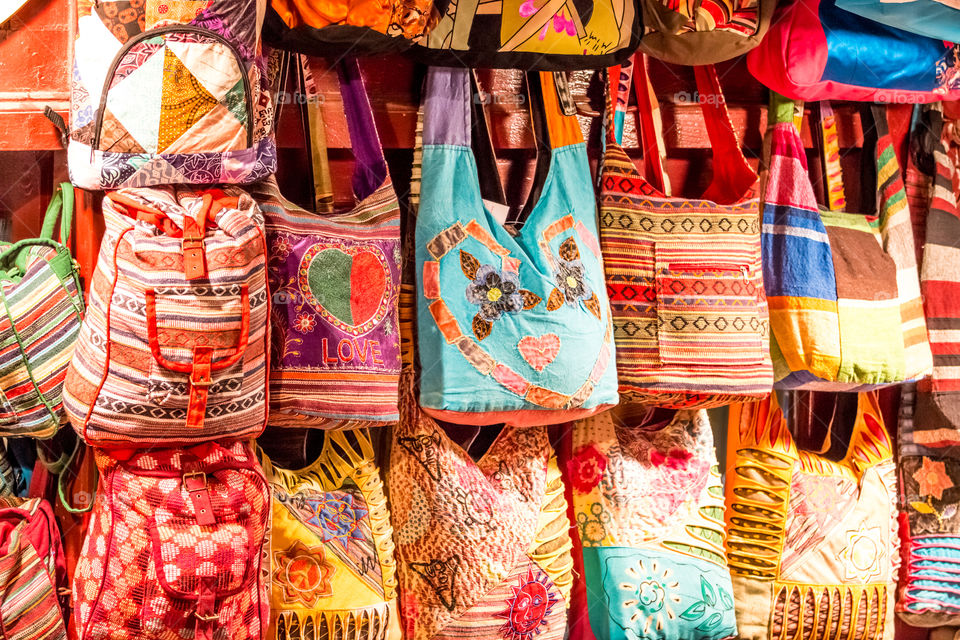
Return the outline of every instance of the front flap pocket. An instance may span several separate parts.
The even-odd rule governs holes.
[[[759,312],[758,297],[759,276],[752,262],[740,252],[730,251],[728,256],[714,245],[692,247],[688,245],[672,246],[657,243],[655,247],[658,351],[661,363],[703,366],[732,366],[764,362],[763,342],[766,338]]]

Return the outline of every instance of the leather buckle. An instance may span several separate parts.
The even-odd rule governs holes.
[[[209,375],[209,371],[206,372],[206,374],[200,373],[202,379],[198,379],[193,375],[197,372],[195,371],[191,371],[190,380],[191,385],[199,387],[209,387],[212,383],[212,378],[203,376]]]
[[[202,614],[198,611],[195,611],[195,616],[198,620],[207,623],[216,622],[220,619],[218,614],[210,614],[206,615]]]
[[[181,241],[183,250],[204,249],[204,238],[202,237],[184,236]]]
[[[189,486],[187,490],[194,491],[206,489],[207,485],[207,474],[202,471],[194,471],[183,474],[182,479],[184,486],[186,487],[188,479],[198,477],[202,479],[202,486],[190,490]]]

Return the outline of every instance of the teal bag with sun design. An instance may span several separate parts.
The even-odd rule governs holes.
[[[421,360],[421,407],[436,418],[464,424],[546,425],[586,417],[618,403],[611,322],[597,228],[595,199],[585,146],[576,117],[562,113],[555,78],[551,73],[528,73],[529,94],[539,152],[537,172],[527,203],[507,228],[490,211],[505,206],[485,198],[483,180],[497,174],[480,175],[471,142],[471,125],[487,137],[478,101],[472,101],[469,70],[433,67],[428,74],[424,112],[422,182],[416,228],[417,252],[419,353],[432,355],[431,361]]]

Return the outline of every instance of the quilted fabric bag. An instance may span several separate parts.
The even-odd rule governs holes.
[[[928,194],[929,210],[926,220],[926,241],[923,251],[921,282],[934,361],[933,375],[917,383],[914,394],[903,393],[899,436],[899,460],[903,555],[905,563],[897,606],[898,615],[912,626],[952,626],[960,613],[960,520],[956,506],[960,499],[960,459],[955,451],[960,442],[960,374],[956,373],[956,354],[960,352],[960,340],[955,329],[960,322],[960,248],[956,245],[960,234],[960,213],[957,208],[957,163],[960,146],[954,138],[955,123],[949,122],[945,127],[940,105],[930,105],[922,120],[929,128],[929,137],[921,141],[918,151],[925,159],[917,164],[934,169],[933,180]]]
[[[147,638],[192,638],[196,640],[259,640],[265,637],[269,621],[269,549],[270,495],[267,483],[250,443],[237,441],[227,444],[207,443],[186,449],[158,449],[150,451],[97,451],[97,464],[101,474],[96,505],[74,578],[74,619],[80,640]]]
[[[773,0],[703,0],[692,2],[678,2],[674,0],[641,0],[645,33],[640,43],[640,49],[647,54],[674,64],[693,65],[713,64],[741,55],[759,44],[769,27],[777,2]]]
[[[891,445],[874,392],[858,395],[856,417],[845,454],[839,461],[797,448],[774,394],[766,401],[731,406],[727,462],[726,501],[727,555],[732,576],[739,637],[748,640],[789,637],[805,640],[825,640],[840,637],[892,640],[895,586],[900,562],[896,506],[896,474]]]
[[[269,638],[276,640],[327,638],[331,640],[401,640],[401,624],[398,610],[396,567],[390,515],[379,470],[374,460],[374,447],[368,430],[358,430],[326,433],[320,455],[313,464],[303,469],[289,470],[278,467],[262,453],[261,458],[272,495],[271,563],[271,624]]]
[[[59,599],[59,588],[66,587],[66,565],[59,529],[50,504],[37,497],[25,499],[3,496],[0,500],[0,617],[4,638],[11,640],[66,640],[67,633]]]
[[[212,439],[254,437],[262,431],[267,417],[268,296],[263,221],[255,201],[238,187],[198,191],[171,187],[164,189],[126,189],[107,194],[103,207],[106,229],[90,286],[89,307],[65,383],[65,408],[75,430],[87,443],[100,447],[187,445]]]
[[[440,14],[438,22],[412,49],[412,53],[427,64],[492,68],[521,68],[527,70],[568,70],[606,67],[627,58],[636,50],[643,32],[640,6],[636,0],[585,0],[564,2],[541,0],[509,0],[486,6],[478,0],[435,3]]]
[[[837,7],[879,23],[921,35],[930,38],[952,42],[960,41],[960,6],[949,0],[898,0],[894,2],[887,0],[837,0]]]
[[[387,481],[395,535],[405,639],[416,640],[505,637],[562,640],[565,635],[570,590],[573,579],[567,508],[560,472],[545,427],[505,428],[494,438],[484,438],[465,448],[454,442],[434,420],[421,413],[414,400],[403,404],[400,422],[393,432]]]
[[[759,81],[774,91],[796,100],[823,100],[828,99],[894,103],[935,101],[960,97],[960,68],[957,61],[957,47],[939,39],[927,38],[870,20],[840,8],[837,0],[799,0],[781,4],[773,16],[772,25],[766,36],[747,56],[748,69]]]
[[[724,549],[723,492],[707,411],[650,411],[638,405],[626,405],[576,423],[569,435],[570,456],[565,464],[583,559],[583,589],[589,609],[590,634],[597,640],[681,640],[721,640],[737,636],[731,581]]]
[[[842,211],[844,201],[834,131],[826,118],[827,183],[831,209],[820,209],[807,173],[806,156],[799,134],[793,123],[793,104],[777,99],[773,109],[769,167],[763,209],[763,247],[764,283],[770,308],[773,359],[777,388],[814,388],[840,391],[891,384],[922,377],[931,371],[932,362],[920,295],[912,228],[902,180],[882,107],[867,107],[863,115],[877,133],[873,140],[866,142],[864,180],[875,180],[875,210],[866,215]]]
[[[272,108],[267,84],[265,59],[262,54],[259,35],[267,0],[86,0],[80,4],[74,55],[68,157],[71,180],[78,187],[95,190],[179,183],[201,184],[254,182],[273,173],[276,167]]]
[[[63,417],[63,386],[75,341],[80,330],[84,306],[78,271],[66,243],[71,229],[73,206],[73,187],[67,182],[57,188],[47,209],[39,238],[0,244],[0,382],[0,436],[49,438],[57,431]],[[54,240],[54,231],[59,221],[60,239]]]
[[[273,303],[271,320],[272,342],[270,380],[271,425],[334,428],[381,425],[397,421],[397,389],[400,367],[400,351],[397,309],[400,281],[400,212],[357,63],[352,59],[338,63],[342,93],[356,161],[354,184],[357,203],[351,210],[318,216],[300,208],[281,197],[273,180],[254,187],[253,193],[265,218],[269,249],[268,274]]]
[[[597,234],[595,201],[585,147],[576,118],[561,113],[552,73],[528,74],[535,128],[540,145],[538,177],[511,233],[493,217],[485,203],[476,157],[471,147],[471,84],[467,70],[433,67],[427,77],[423,136],[422,183],[416,229],[419,348],[436,360],[422,363],[420,403],[432,416],[458,423],[483,425],[505,422],[515,426],[552,424],[587,416],[617,403],[614,350],[601,253]]]
[[[695,68],[704,116],[713,146],[714,179],[702,198],[691,200],[669,195],[645,178],[619,145],[614,112],[609,113],[606,146],[600,177],[600,233],[613,321],[621,398],[675,408],[712,406],[765,396],[773,382],[768,343],[768,319],[762,277],[758,204],[752,193],[758,176],[747,164],[732,129],[714,68]],[[660,142],[653,118],[655,111],[645,99],[646,72],[639,56],[634,62],[645,156],[660,157]],[[630,84],[629,77],[620,81],[621,68],[611,68],[610,110]]]

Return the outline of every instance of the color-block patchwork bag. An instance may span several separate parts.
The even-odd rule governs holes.
[[[844,100],[892,103],[918,103],[957,98],[960,94],[960,70],[957,47],[938,39],[924,37],[870,20],[840,8],[837,0],[798,0],[781,4],[774,14],[771,27],[758,46],[748,53],[747,64],[750,73],[770,89],[796,100]]]
[[[179,183],[200,184],[253,182],[274,173],[276,166],[272,108],[266,77],[266,62],[261,53],[260,31],[267,0],[103,0],[81,3],[74,53],[68,157],[71,180],[77,186],[94,190]]]
[[[731,406],[726,481],[727,558],[731,569],[739,637],[747,640],[788,637],[812,640],[852,637],[874,640],[893,638],[894,593],[900,561],[896,506],[896,473],[890,440],[874,393],[858,394],[856,417],[845,456],[838,461],[797,448],[774,394],[766,401]]]
[[[108,194],[103,206],[106,228],[96,269],[91,279],[88,310],[65,384],[65,408],[75,430],[87,443],[100,447],[185,445],[214,439],[254,437],[262,431],[267,417],[267,368],[269,305],[263,220],[254,199],[237,187],[197,191],[172,187],[164,189],[126,189]]]
[[[882,106],[866,107],[864,117],[878,134],[866,142],[864,180],[875,180],[875,210],[866,215],[842,211],[845,206],[833,120],[829,113],[823,118],[829,210],[819,208],[807,172],[805,149],[793,121],[794,104],[774,98],[768,177],[763,207],[763,247],[764,283],[770,308],[773,359],[777,387],[844,391],[897,383],[929,374],[932,364],[920,296],[912,228],[904,188]]]
[[[36,497],[26,499],[2,496],[0,500],[0,616],[4,637],[10,640],[66,640],[67,632],[59,600],[59,589],[68,586],[66,578],[66,563],[59,530],[53,510],[48,502]]]
[[[673,0],[641,0],[645,33],[640,43],[640,49],[649,55],[674,64],[695,65],[713,64],[741,55],[759,44],[769,27],[777,2],[773,0],[702,0],[698,2],[677,2]]]
[[[511,232],[489,212],[471,144],[471,82],[467,70],[435,67],[428,72],[423,135],[422,183],[416,229],[419,352],[432,354],[435,361],[422,363],[420,403],[430,415],[457,423],[482,425],[504,422],[514,426],[551,424],[587,416],[617,403],[614,350],[589,166],[577,119],[562,114],[552,73],[528,74],[535,127],[541,145],[536,182]]]
[[[561,475],[545,427],[505,428],[491,440],[483,437],[485,447],[461,447],[433,420],[419,411],[412,391],[412,372],[405,371],[402,387],[408,390],[398,426],[394,429],[387,478],[395,535],[405,639],[410,640],[478,638],[536,638],[540,640],[563,640],[565,633],[570,590],[573,579],[568,514]],[[493,434],[479,429],[480,437]]]
[[[752,196],[757,174],[748,166],[733,133],[715,70],[711,67],[695,68],[704,116],[714,151],[714,179],[702,198],[691,200],[669,195],[662,186],[650,183],[663,173],[645,178],[620,146],[614,105],[629,91],[630,77],[616,66],[609,71],[611,84],[606,145],[600,180],[600,229],[617,351],[620,394],[623,399],[673,407],[706,407],[763,397],[771,388],[773,380],[768,344],[768,319],[762,279],[758,201]],[[659,158],[661,145],[654,118],[655,108],[645,90],[647,82],[643,60],[638,55],[632,66],[636,80],[645,157]]]
[[[631,640],[644,637],[653,640],[720,640],[737,636],[731,581],[724,548],[723,491],[707,411],[650,411],[638,405],[626,405],[576,423],[570,433],[570,456],[566,463],[568,488],[582,548],[584,592],[588,606],[591,635],[597,640]]]
[[[930,206],[926,221],[926,241],[923,252],[921,283],[934,362],[933,375],[916,383],[915,394],[903,391],[899,437],[900,501],[904,566],[901,577],[897,611],[900,618],[914,626],[952,626],[960,612],[960,520],[956,506],[960,499],[960,459],[955,451],[960,442],[960,380],[955,364],[960,345],[956,330],[960,323],[960,254],[960,213],[957,209],[957,142],[951,138],[954,122],[945,127],[940,104],[929,106],[921,119],[929,129],[929,136],[920,136],[919,154],[925,156],[922,166],[932,166],[935,172],[929,193]]]
[[[74,616],[79,640],[135,638],[193,638],[197,640],[260,640],[266,636],[269,620],[269,548],[270,492],[251,444],[237,440],[229,444],[207,443],[186,449],[97,451],[97,464],[102,474],[91,522],[74,578]]]
[[[887,0],[837,0],[837,7],[873,21],[930,38],[952,42],[960,41],[960,6],[950,0],[898,0],[894,2]]]
[[[0,244],[0,436],[47,438],[56,432],[64,416],[62,395],[64,382],[76,339],[80,330],[84,307],[78,272],[68,247],[73,211],[73,187],[67,182],[57,188],[46,212],[39,238]],[[58,221],[60,226],[60,240],[53,239]]]
[[[379,470],[374,460],[374,448],[368,430],[359,430],[325,433],[322,451],[314,463],[301,470],[286,470],[275,465],[261,452],[261,458],[272,496],[271,562],[271,624],[269,638],[276,640],[305,640],[311,638],[328,638],[332,640],[400,640],[402,635],[397,600],[396,566],[390,516]]]
[[[280,195],[272,179],[252,188],[265,218],[269,250],[268,273],[272,295],[271,424],[284,426],[337,428],[380,425],[396,421],[400,355],[397,304],[400,281],[400,211],[356,61],[350,58],[337,64],[356,163],[353,183],[357,204],[351,210],[330,214],[313,214],[294,205]]]

